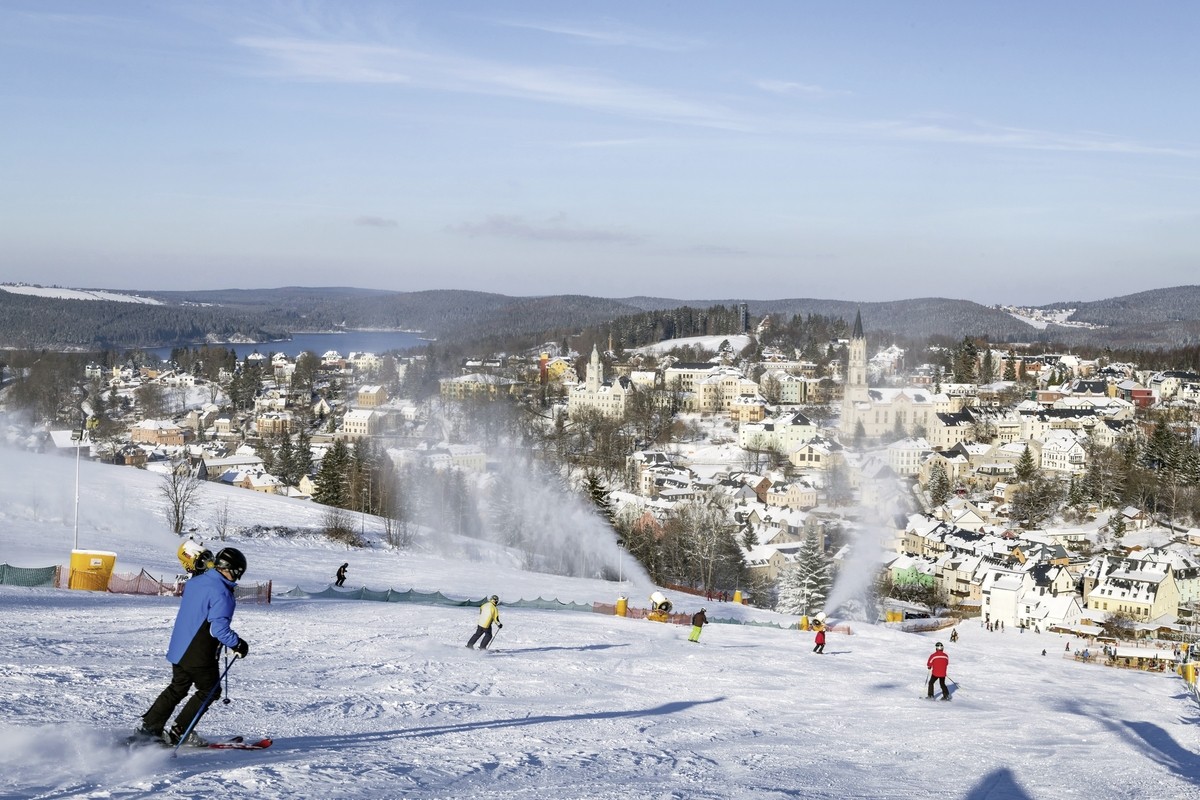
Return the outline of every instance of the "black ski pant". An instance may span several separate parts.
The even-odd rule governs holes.
[[[824,643],[821,643],[814,646],[813,651],[815,653],[819,653],[823,654],[824,650]]]
[[[221,696],[218,661],[214,659],[210,662],[185,666],[178,664],[173,665],[171,684],[163,690],[143,717],[143,728],[157,732],[163,730],[176,706],[183,700],[194,684],[195,691],[176,718],[175,727],[180,732],[185,730],[198,713],[202,716],[204,711]]]
[[[466,645],[472,648],[482,635],[482,640],[479,645],[480,649],[486,649],[493,637],[491,626],[477,626],[476,630]]]
[[[940,682],[941,696],[944,699],[949,697],[949,692],[947,686],[945,677],[940,677],[930,676],[928,683],[928,691],[927,695],[930,699],[934,697],[934,690],[935,682]]]

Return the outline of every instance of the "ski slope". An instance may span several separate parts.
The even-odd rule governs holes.
[[[949,703],[922,700],[925,661],[935,637],[852,623],[853,635],[830,634],[826,655],[813,655],[811,633],[715,623],[692,645],[685,627],[585,613],[504,608],[494,652],[468,651],[463,645],[473,630],[476,610],[395,603],[277,599],[271,606],[242,603],[233,622],[252,649],[230,672],[229,705],[214,706],[199,727],[205,735],[271,735],[275,746],[260,752],[125,750],[118,745],[170,676],[163,656],[178,600],[0,586],[0,797],[7,798],[710,798],[960,798],[970,800],[1200,797],[1199,709],[1177,678],[1081,664],[1061,658],[1068,639],[1049,634],[989,633],[976,622],[960,626],[960,642],[946,647],[959,690]],[[276,587],[323,588],[341,561],[350,561],[348,586],[436,589],[450,595],[613,601],[620,588],[613,583],[524,572],[496,548],[431,534],[412,551],[348,550],[314,538],[268,535],[231,540],[251,561],[246,581],[273,579]],[[25,567],[64,563],[74,538],[74,460],[0,450],[0,560]],[[176,538],[165,529],[155,498],[156,477],[140,470],[82,464],[79,546],[118,552],[117,570],[174,574]],[[202,530],[225,503],[235,524],[319,525],[319,507],[214,485],[197,520]],[[671,594],[680,611],[706,605],[710,617],[791,621],[779,615]],[[644,605],[650,587],[635,579],[623,584],[634,605]]]

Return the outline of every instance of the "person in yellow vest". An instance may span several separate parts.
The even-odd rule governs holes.
[[[479,649],[486,649],[493,638],[492,627],[493,623],[500,630],[503,626],[499,618],[498,609],[499,599],[497,595],[493,595],[480,606],[480,614],[476,630],[466,645],[467,648],[474,648],[476,641],[481,639]]]

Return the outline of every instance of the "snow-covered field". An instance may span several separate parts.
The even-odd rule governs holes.
[[[15,294],[64,299],[89,300],[102,300],[143,304],[162,305],[161,301],[151,298],[130,294],[100,289],[74,289],[59,287],[46,287],[29,284],[0,284],[0,290]]]
[[[664,353],[676,347],[697,347],[714,352],[718,350],[722,343],[728,341],[735,352],[739,352],[749,344],[750,340],[749,334],[733,334],[731,335],[700,336],[671,339],[634,349],[631,351],[654,355]]]
[[[934,637],[854,624],[853,635],[831,635],[825,656],[812,654],[810,633],[713,623],[695,645],[678,626],[585,613],[506,609],[494,652],[468,651],[462,646],[474,628],[474,609],[363,602],[277,599],[271,606],[242,603],[233,625],[251,644],[250,656],[231,670],[230,705],[216,705],[200,726],[204,734],[269,734],[276,745],[262,752],[124,750],[119,743],[170,676],[163,654],[178,600],[0,586],[0,797],[9,798],[718,798],[958,798],[966,799],[1200,798],[1199,709],[1178,678],[1086,665],[1062,659],[1067,639],[1050,634],[988,633],[976,623],[960,625],[961,641],[948,647],[952,676],[962,686],[952,703],[922,700],[924,665]],[[613,601],[621,588],[613,583],[522,572],[494,548],[444,538],[401,553],[381,547],[351,551],[310,537],[232,537],[251,563],[245,580],[321,589],[341,561],[350,561],[350,586],[437,589],[450,595]],[[118,552],[117,571],[174,575],[177,539],[164,528],[156,494],[159,479],[140,470],[82,464],[78,544]],[[0,561],[30,567],[64,562],[74,540],[74,460],[0,450]],[[227,506],[232,523],[318,527],[322,510],[312,505],[212,485],[196,518],[206,539],[219,509]],[[623,586],[634,605],[644,605],[650,587],[638,579]],[[743,619],[791,621],[771,613],[738,608]],[[695,610],[697,598],[672,595],[680,610]],[[725,617],[731,606],[708,602],[710,617]]]

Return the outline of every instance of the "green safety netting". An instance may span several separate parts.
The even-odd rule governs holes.
[[[711,623],[740,625],[758,627],[768,627],[780,629],[789,629],[795,627],[795,624],[789,625],[783,625],[779,623],[766,621],[745,620],[741,620],[731,618],[709,619]]]
[[[485,599],[455,599],[438,592],[421,592],[414,590],[374,590],[364,587],[357,589],[338,589],[330,586],[318,591],[307,591],[296,586],[286,592],[277,594],[276,597],[375,601],[380,602],[405,602],[432,605],[467,607],[479,606]],[[533,600],[502,601],[502,607],[513,608],[532,608],[548,610],[593,611],[593,605],[547,599],[539,597]]]
[[[12,566],[6,563],[0,565],[0,584],[30,587],[52,587],[56,586],[59,570],[57,566],[38,568],[28,568]]]

